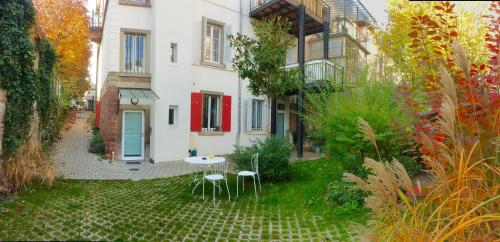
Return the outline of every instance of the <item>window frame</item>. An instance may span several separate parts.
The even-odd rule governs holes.
[[[120,72],[125,73],[132,76],[146,76],[150,75],[150,67],[151,63],[150,58],[150,47],[151,49],[150,40],[150,31],[148,30],[132,29],[128,29],[122,28],[120,31],[120,64],[119,68]],[[145,35],[144,46],[145,44],[143,62],[144,60],[144,71],[140,73],[128,72],[125,67],[126,49],[125,51],[126,45],[125,40],[127,34]]]
[[[202,128],[201,132],[208,133],[217,133],[222,132],[222,109],[223,95],[222,93],[212,92],[202,92],[202,114],[201,112],[202,123],[201,128]],[[212,120],[212,98],[214,98],[215,96],[218,100],[217,99],[216,116],[216,125],[212,127],[211,118]],[[205,96],[208,96],[208,101],[206,111],[206,116],[205,113]],[[207,120],[205,124],[205,116]]]
[[[167,124],[172,127],[173,127],[177,126],[178,122],[178,105],[169,105],[168,113]],[[172,118],[173,123],[170,123],[171,119]],[[170,111],[173,110],[172,114],[171,115]],[[172,116],[174,117],[171,117]]]
[[[224,51],[225,45],[224,47],[225,35],[225,23],[204,17],[202,19],[201,50],[201,64],[221,68],[225,68],[224,59]],[[207,56],[207,47],[211,48],[213,45],[213,38],[214,28],[219,28],[219,38],[218,42],[219,54],[218,52],[219,61],[212,60],[212,51],[214,50],[209,51],[209,56]],[[210,32],[210,39],[207,44],[207,31],[210,25],[212,29]]]
[[[170,45],[170,64],[178,64],[178,43],[176,42],[171,42]]]
[[[252,132],[255,131],[263,131],[264,129],[264,120],[263,120],[265,108],[264,107],[264,100],[258,99],[252,99],[252,116],[251,118]],[[259,120],[259,116],[258,112],[260,111],[260,120]],[[259,121],[260,121],[260,127],[256,127],[259,125]],[[259,105],[257,106],[253,107],[255,106],[253,105]],[[260,110],[259,109],[260,106]]]

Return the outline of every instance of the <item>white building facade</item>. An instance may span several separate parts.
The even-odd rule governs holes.
[[[335,0],[328,0],[328,4],[320,0],[187,0],[183,1],[161,0],[97,0],[97,11],[101,13],[95,24],[92,17],[91,30],[91,39],[98,44],[97,59],[97,87],[96,116],[106,147],[106,154],[112,160],[150,160],[156,162],[180,160],[189,155],[189,150],[196,149],[199,155],[215,154],[219,155],[232,153],[236,145],[247,146],[257,141],[266,139],[269,135],[271,120],[270,102],[263,97],[253,97],[248,89],[248,81],[240,79],[232,67],[234,52],[229,45],[228,35],[240,33],[250,36],[254,35],[251,24],[251,18],[261,19],[272,14],[280,14],[292,20],[295,24],[290,33],[298,37],[300,32],[305,38],[303,47],[305,83],[329,81],[342,82],[344,77],[343,67],[335,63],[335,45],[328,47],[330,54],[322,49],[340,33],[324,32],[330,24],[330,10]],[[297,92],[278,99],[276,107],[276,135],[290,142],[303,144],[303,129],[296,114],[298,109]],[[291,48],[287,56],[287,64],[291,67],[298,66],[300,47]],[[304,25],[302,33],[298,25],[300,12],[304,15]],[[324,42],[322,35],[330,35],[329,41]],[[365,20],[357,24],[365,24]]]
[[[253,97],[247,89],[248,81],[239,79],[237,73],[232,68],[231,60],[234,53],[229,46],[227,35],[239,32],[248,35],[253,35],[248,14],[250,6],[249,0],[191,0],[185,1],[149,0],[109,0],[98,3],[102,14],[102,36],[98,49],[98,62],[97,79],[100,101],[99,121],[109,157],[118,160],[151,158],[155,162],[178,160],[188,157],[188,150],[196,148],[199,154],[228,154],[233,152],[235,145],[248,145],[258,139],[263,140],[268,136],[269,125],[268,118],[268,106],[264,97]],[[105,92],[117,92],[117,96],[112,95],[109,99]],[[285,119],[282,132],[286,133]],[[140,91],[149,92],[142,97]],[[114,118],[116,122],[106,123]]]

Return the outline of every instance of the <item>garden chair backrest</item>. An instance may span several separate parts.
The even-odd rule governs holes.
[[[257,173],[259,172],[259,168],[258,163],[259,153],[254,153],[256,154],[252,155],[251,160],[251,167],[253,172]]]
[[[209,174],[222,174],[225,178],[227,173],[228,167],[228,161],[227,159],[223,162],[210,165]]]

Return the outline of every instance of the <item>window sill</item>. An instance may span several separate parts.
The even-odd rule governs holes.
[[[268,132],[266,131],[250,131],[246,133],[249,135],[268,135]]]
[[[197,134],[200,136],[221,136],[225,134],[221,131],[202,131]]]
[[[126,0],[119,0],[119,4],[122,5],[132,6],[143,7],[151,7],[151,3],[149,1],[141,2],[143,3],[134,1]]]
[[[202,65],[218,68],[221,69],[225,69],[225,64],[216,63],[205,61],[202,60],[201,62],[201,66]]]
[[[151,74],[147,73],[139,74],[141,73],[133,73],[123,72],[119,72],[118,76],[125,77],[151,77]]]

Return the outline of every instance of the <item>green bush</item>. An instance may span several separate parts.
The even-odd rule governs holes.
[[[366,209],[364,206],[364,200],[366,193],[361,190],[357,188],[352,184],[341,180],[334,180],[328,187],[327,196],[327,200],[336,208],[335,213],[336,216],[340,216],[346,218],[350,218],[354,215],[358,213],[361,209]]]
[[[89,147],[88,151],[91,153],[97,154],[100,155],[104,155],[105,153],[105,147],[103,139],[101,135],[100,134],[98,129],[93,129],[93,134]]]
[[[408,132],[409,128],[404,125],[409,120],[401,110],[400,104],[395,96],[395,86],[390,82],[369,82],[365,79],[356,83],[355,87],[334,92],[326,90],[319,94],[312,93],[308,94],[308,102],[310,113],[306,118],[318,127],[315,132],[319,135],[323,136],[326,141],[325,151],[329,154],[334,161],[339,162],[346,171],[363,177],[367,174],[363,167],[364,157],[379,158],[375,148],[365,137],[358,126],[358,119],[362,118],[368,122],[376,134],[377,145],[380,152],[381,160],[390,161],[396,158],[404,165],[410,175],[417,173],[421,168],[421,164],[412,160],[413,155]]]
[[[290,176],[289,158],[291,150],[290,145],[282,138],[272,137],[263,142],[259,142],[247,147],[240,146],[236,146],[235,152],[232,157],[240,170],[250,170],[251,166],[250,161],[253,154],[259,153],[259,172],[262,180],[273,181],[277,181],[286,179]]]

